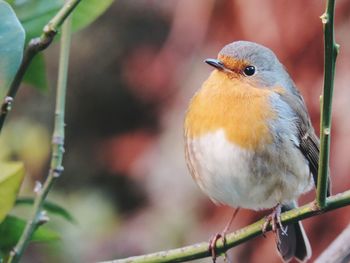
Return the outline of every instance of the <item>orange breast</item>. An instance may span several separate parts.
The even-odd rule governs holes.
[[[238,78],[229,78],[225,73],[214,70],[197,94],[193,98],[188,109],[185,120],[185,135],[192,139],[222,129],[225,131],[226,136],[229,141],[244,148],[255,150],[267,143],[272,142],[272,137],[269,130],[268,121],[277,117],[275,112],[270,108],[268,98],[273,91],[268,89],[254,87],[249,83]]]

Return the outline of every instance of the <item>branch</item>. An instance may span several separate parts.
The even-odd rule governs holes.
[[[315,261],[315,263],[330,262],[337,263],[348,262],[350,259],[350,223],[345,229],[331,244]]]
[[[79,3],[82,0],[68,0],[58,12],[45,26],[43,30],[43,34],[39,37],[31,40],[26,48],[23,58],[22,62],[17,72],[13,81],[10,86],[9,90],[1,106],[0,113],[0,132],[1,132],[3,125],[9,111],[11,110],[13,102],[24,76],[31,62],[35,55],[47,48],[51,43],[57,33],[58,29],[69,15]]]
[[[105,261],[102,263],[138,263],[171,262],[182,262],[211,256],[209,249],[209,242],[202,242],[193,245],[171,250],[158,252],[150,254],[109,261]],[[293,223],[297,221],[330,211],[345,206],[350,205],[350,190],[349,190],[340,194],[327,198],[327,206],[321,210],[314,201],[308,204],[303,206],[286,212],[281,215],[281,220],[284,225]],[[262,219],[246,227],[226,235],[226,243],[225,247],[221,238],[216,244],[216,250],[218,254],[226,252],[229,249],[255,237],[262,234],[262,228],[266,220]],[[271,225],[269,225],[267,230],[271,231]]]
[[[325,13],[320,17],[324,27],[324,50],[325,54],[324,77],[324,86],[321,98],[321,111],[320,144],[320,153],[319,160],[317,196],[317,203],[320,208],[325,207],[326,203],[327,189],[329,174],[329,156],[330,144],[331,122],[332,99],[335,68],[335,62],[339,49],[339,45],[336,44],[334,38],[334,16],[335,0],[328,0]]]
[[[37,187],[35,191],[37,195],[34,202],[33,213],[31,217],[28,221],[20,239],[15,248],[11,251],[8,263],[18,262],[29,242],[34,231],[41,225],[50,219],[46,216],[46,211],[43,210],[43,204],[53,184],[63,171],[62,161],[64,150],[64,120],[66,92],[68,68],[69,56],[71,37],[71,27],[70,18],[64,23],[62,32],[58,79],[56,99],[55,118],[54,130],[52,138],[52,152],[50,168],[48,175],[43,186]],[[56,21],[55,18],[51,21]]]

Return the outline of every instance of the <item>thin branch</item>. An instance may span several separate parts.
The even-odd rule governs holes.
[[[43,33],[40,37],[32,39],[29,43],[25,50],[22,62],[17,72],[13,81],[10,86],[9,90],[0,108],[0,133],[4,123],[9,111],[11,110],[13,102],[24,76],[33,58],[40,52],[47,48],[51,43],[57,33],[58,29],[69,15],[75,8],[81,0],[68,0],[58,12],[48,23],[43,29]]]
[[[176,249],[138,256],[117,260],[105,261],[102,263],[139,263],[172,262],[182,262],[206,257],[210,257],[209,243],[205,242],[201,242],[196,244]],[[281,215],[281,220],[284,225],[293,223],[294,222],[333,210],[345,206],[350,205],[350,190],[349,190],[340,194],[327,198],[327,206],[322,210],[313,202],[298,208],[286,212]],[[262,219],[246,227],[229,234],[226,237],[226,245],[224,246],[222,239],[219,239],[216,246],[216,250],[218,254],[224,253],[229,249],[255,237],[262,234],[262,227],[266,220]],[[271,225],[270,224],[267,231],[271,231]]]
[[[321,116],[320,139],[320,150],[319,163],[318,176],[317,199],[317,203],[320,208],[325,207],[326,203],[327,188],[329,173],[329,158],[330,144],[331,122],[332,102],[335,67],[335,63],[339,48],[335,41],[334,34],[334,18],[335,0],[328,0],[325,13],[320,17],[324,27],[324,50],[325,54],[324,79],[324,86],[321,98]]]
[[[345,229],[331,244],[315,261],[315,263],[329,262],[338,263],[349,262],[350,260],[350,223]]]
[[[44,202],[53,184],[63,171],[62,163],[64,150],[64,122],[65,104],[69,56],[71,37],[71,26],[70,19],[67,19],[63,26],[61,44],[58,79],[56,99],[55,118],[54,130],[52,138],[52,152],[50,168],[48,175],[43,186],[36,189],[36,193],[37,195],[34,202],[33,213],[31,217],[28,221],[20,239],[15,248],[11,251],[8,263],[18,262],[27,246],[33,233],[39,226],[48,221],[48,217],[43,209]]]

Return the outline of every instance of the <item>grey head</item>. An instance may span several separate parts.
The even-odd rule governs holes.
[[[218,55],[218,59],[207,59],[205,62],[219,70],[224,70],[227,74],[236,73],[235,75],[246,79],[249,81],[253,80],[263,87],[273,87],[281,85],[287,88],[290,88],[295,85],[273,51],[266,47],[256,43],[247,41],[237,41],[226,45],[221,50]]]

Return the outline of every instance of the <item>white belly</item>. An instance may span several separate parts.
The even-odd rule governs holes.
[[[292,140],[288,139],[284,140],[278,149],[274,145],[270,145],[262,152],[257,154],[252,151],[244,149],[229,142],[226,138],[223,130],[219,130],[213,133],[207,134],[201,137],[187,141],[187,155],[189,166],[193,176],[200,187],[214,202],[226,204],[235,207],[240,207],[252,209],[258,209],[271,208],[280,203],[286,203],[296,199],[302,193],[310,189],[312,180],[307,162],[299,150],[293,144]]]

